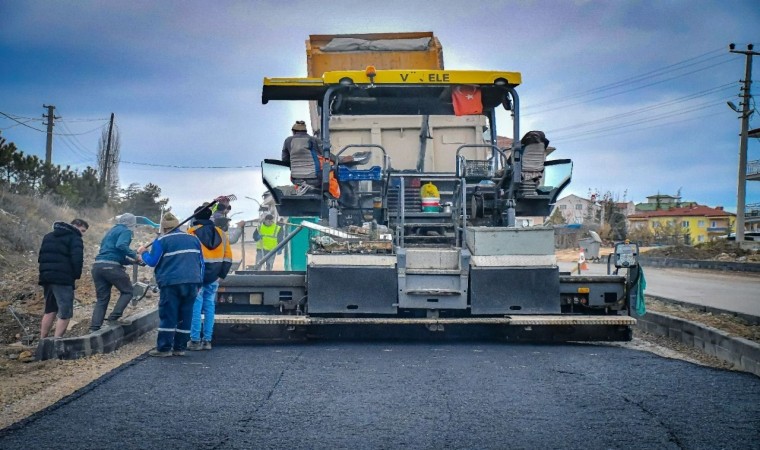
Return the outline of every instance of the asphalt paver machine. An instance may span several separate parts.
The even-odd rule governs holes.
[[[517,72],[436,70],[379,70],[368,66],[366,70],[325,72],[321,78],[265,78],[262,101],[309,101],[317,118],[315,130],[325,157],[317,187],[293,185],[288,165],[273,159],[262,162],[262,175],[280,216],[295,218],[285,241],[302,232],[310,235],[304,270],[272,272],[239,269],[220,284],[217,302],[216,339],[234,342],[325,337],[465,339],[485,336],[509,340],[554,341],[583,340],[630,340],[635,319],[630,314],[638,293],[637,246],[619,243],[614,252],[615,275],[575,276],[560,271],[554,251],[554,229],[541,225],[571,178],[572,162],[568,159],[548,160],[548,141],[542,132],[529,131],[520,140],[518,87],[522,76]],[[497,119],[505,123],[514,140],[501,138],[497,133]],[[340,195],[330,186],[338,181]]]

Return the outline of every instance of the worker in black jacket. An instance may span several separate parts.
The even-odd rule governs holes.
[[[73,308],[75,281],[81,278],[83,263],[83,243],[82,236],[89,227],[88,223],[81,219],[75,219],[69,224],[62,222],[54,222],[53,231],[44,236],[40,249],[38,258],[39,268],[39,284],[43,286],[45,301],[44,314],[41,323],[40,339],[46,338],[51,330],[56,314],[58,318],[55,328],[55,338],[63,337],[73,313]]]

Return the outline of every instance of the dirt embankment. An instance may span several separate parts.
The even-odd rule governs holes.
[[[736,242],[718,239],[717,240],[692,246],[673,246],[649,248],[644,251],[642,248],[642,255],[654,257],[662,257],[680,259],[730,261],[752,263],[760,263],[760,253],[756,251],[741,248]]]

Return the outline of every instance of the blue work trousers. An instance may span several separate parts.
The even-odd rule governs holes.
[[[193,310],[192,323],[190,335],[192,341],[197,342],[201,340],[201,327],[203,332],[203,341],[211,342],[213,333],[215,306],[215,299],[219,284],[217,280],[215,282],[204,284],[197,296],[194,303]],[[203,322],[201,319],[201,314],[203,314]]]
[[[185,351],[190,337],[190,329],[192,321],[193,307],[198,291],[201,285],[197,284],[179,284],[160,287],[159,312],[159,325],[156,350],[164,352],[169,351]]]

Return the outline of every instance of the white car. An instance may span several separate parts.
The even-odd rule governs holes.
[[[760,231],[746,231],[744,234],[744,239],[747,241],[760,241]],[[728,240],[733,241],[737,238],[736,237],[735,233],[732,233],[727,236],[722,236],[719,238],[725,239],[727,238]]]

